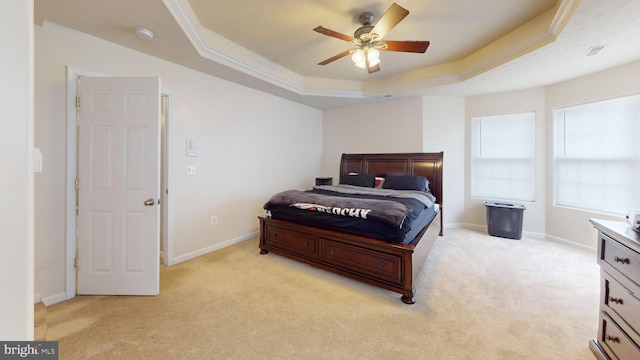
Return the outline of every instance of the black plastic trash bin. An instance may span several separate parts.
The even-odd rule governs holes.
[[[527,208],[523,205],[493,202],[485,202],[484,204],[487,210],[488,235],[513,239],[521,239],[522,235],[523,211]]]

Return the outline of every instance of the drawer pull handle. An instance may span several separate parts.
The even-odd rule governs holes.
[[[305,248],[306,247],[310,246],[308,245],[308,241],[305,241],[304,244]]]
[[[614,343],[618,343],[620,342],[618,337],[615,337],[608,335],[606,337],[607,342],[608,341],[610,341]]]
[[[629,259],[624,257],[618,256],[614,256],[614,261],[618,263],[627,264],[629,264]]]
[[[623,304],[623,300],[620,298],[615,298],[610,296],[609,298],[609,302],[613,302],[613,303],[621,305]]]
[[[385,262],[380,262],[379,266],[381,267],[381,268],[385,266]]]
[[[331,255],[335,255],[336,254],[336,250],[335,249],[331,249],[330,252]]]

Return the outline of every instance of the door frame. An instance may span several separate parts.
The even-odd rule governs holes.
[[[163,91],[161,88],[161,105],[165,111],[164,122],[161,126],[161,149],[160,153],[161,159],[160,199],[162,199],[160,215],[160,231],[162,242],[161,246],[162,250],[161,255],[163,265],[170,266],[175,264],[172,248],[173,222],[170,214],[173,204],[173,191],[168,191],[171,187],[171,179],[172,169],[170,159],[172,119],[172,101],[173,97],[170,91]],[[163,105],[164,102],[163,97],[167,102]]]
[[[67,151],[66,166],[66,219],[65,300],[76,297],[77,277],[75,263],[77,252],[76,229],[76,199],[75,180],[77,176],[77,127],[76,96],[78,92],[77,83],[79,76],[91,76],[98,77],[106,75],[83,69],[67,66],[66,70],[67,92],[67,140],[66,145]],[[167,195],[163,206],[166,211],[161,211],[160,224],[161,237],[163,241],[163,265],[173,265],[172,246],[172,225],[171,218],[172,200],[171,191],[167,193],[167,189],[170,189],[171,177],[169,156],[163,156],[163,154],[170,154],[171,144],[170,128],[171,124],[171,94],[161,90],[161,96],[167,96],[167,105],[164,130],[161,134],[161,140],[164,146],[161,150],[161,168],[166,169],[166,177],[160,180],[164,185],[161,191]]]

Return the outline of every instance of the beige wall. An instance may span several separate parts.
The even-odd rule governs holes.
[[[257,215],[263,213],[262,204],[275,192],[291,188],[309,188],[320,170],[322,151],[322,112],[290,101],[228,82],[53,24],[45,22],[43,27],[35,26],[36,52],[36,145],[40,147],[44,156],[43,172],[36,178],[36,291],[45,301],[54,302],[64,300],[66,259],[65,213],[67,181],[66,176],[67,164],[66,66],[111,76],[160,76],[163,91],[171,97],[170,142],[170,212],[171,262],[182,261],[254,236],[258,229]],[[185,157],[185,139],[197,139],[200,143],[200,157]],[[196,166],[196,175],[187,175],[186,168],[189,164]],[[210,216],[218,216],[218,225],[210,225]]]
[[[443,193],[443,221],[446,227],[458,226],[462,224],[464,219],[464,192],[465,174],[464,163],[466,147],[465,142],[465,109],[463,97],[423,96],[423,152],[444,152],[443,171],[444,186]]]
[[[423,96],[399,99],[380,103],[326,110],[324,114],[323,131],[323,174],[337,179],[341,153],[427,152],[444,152],[444,175],[445,182],[443,211],[445,226],[454,226],[461,222],[464,211],[463,191],[464,181],[464,97]]]
[[[546,120],[545,103],[545,92],[544,88],[531,89],[511,92],[470,97],[466,98],[466,130],[465,143],[470,144],[470,136],[471,118],[476,116],[497,115],[534,111],[536,115],[536,201],[528,202],[514,202],[526,206],[523,218],[523,232],[530,236],[544,237],[545,231],[545,127]],[[466,150],[465,171],[465,208],[464,223],[469,224],[479,224],[486,225],[486,209],[483,201],[492,201],[496,199],[477,198],[471,197],[470,182],[471,167],[470,162],[470,150]]]
[[[546,93],[547,122],[547,175],[546,179],[550,189],[553,182],[553,139],[552,129],[553,119],[552,114],[554,108],[589,102],[602,99],[640,93],[640,61],[591,75],[568,81],[548,87]],[[598,218],[625,221],[624,217],[620,215],[582,211],[553,205],[553,192],[548,190],[547,197],[546,218],[546,234],[550,237],[564,239],[587,245],[596,248],[596,232],[587,219],[591,218]]]
[[[468,98],[428,96],[396,100],[382,103],[329,110],[324,112],[323,165],[323,175],[337,176],[340,153],[345,152],[377,152],[444,151],[445,203],[444,217],[445,227],[466,226],[486,231],[486,209],[482,203],[487,199],[471,198],[470,193],[469,131],[471,117],[476,116],[536,111],[536,199],[532,202],[520,202],[527,207],[524,213],[523,231],[525,235],[569,241],[591,247],[596,247],[595,233],[587,219],[594,217],[624,221],[624,216],[589,212],[553,206],[552,117],[553,108],[640,92],[640,61],[547,87],[468,97]]]
[[[523,202],[527,207],[524,213],[523,231],[531,235],[569,241],[591,247],[596,247],[596,234],[588,219],[593,218],[600,218],[624,221],[623,215],[591,212],[556,206],[553,203],[553,108],[636,93],[640,93],[640,62],[636,62],[543,88],[471,97],[466,98],[467,135],[469,132],[470,118],[477,115],[502,114],[517,111],[536,111],[537,122],[536,133],[537,159],[536,174],[536,202]],[[482,205],[483,199],[474,199],[470,197],[469,175],[466,175],[464,224],[486,226],[486,212]],[[465,174],[469,174],[469,156],[467,153],[466,170]],[[469,144],[469,134],[464,142]]]
[[[3,111],[0,117],[0,151],[3,155],[0,161],[0,187],[1,191],[0,212],[0,226],[3,230],[0,245],[0,338],[4,341],[33,340],[34,332],[33,324],[34,248],[33,225],[34,218],[33,209],[33,125],[33,0],[4,2],[0,17],[0,44],[3,54],[0,58],[0,78],[2,82],[0,89],[0,103]]]
[[[322,175],[334,177],[334,184],[338,176],[341,153],[374,153],[397,152],[422,152],[422,103],[420,97],[413,97],[377,103],[326,110],[323,114],[323,152]]]

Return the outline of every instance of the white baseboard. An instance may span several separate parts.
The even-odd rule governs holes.
[[[245,241],[252,239],[259,235],[259,231],[255,231],[230,240],[207,247],[190,253],[179,256],[169,260],[170,264],[167,265],[173,265],[195,258],[226,247]]]
[[[574,241],[568,240],[558,237],[548,235],[544,238],[554,241],[562,243],[569,245],[591,250],[597,250],[597,247],[595,247],[579,243]]]
[[[233,239],[201,249],[200,250],[183,255],[169,260],[172,262],[167,265],[174,265],[181,262],[186,261],[211,252],[248,240],[252,239],[259,235],[259,231],[255,231]],[[48,306],[67,300],[66,294],[63,292],[51,296],[43,297],[41,293],[34,293],[34,304],[41,302],[46,306]]]
[[[58,294],[47,297],[45,297],[41,299],[42,303],[46,306],[48,306],[67,300],[66,295],[64,292]]]
[[[540,239],[546,239],[548,238],[546,234],[545,234],[534,232],[523,231],[523,235],[528,237]]]
[[[523,236],[539,239],[543,239],[555,241],[560,242],[567,244],[572,245],[586,249],[594,249],[593,247],[569,240],[553,236],[548,235],[543,233],[523,231]],[[482,225],[462,223],[457,223],[455,224],[445,224],[444,227],[445,229],[452,228],[465,228],[474,230],[484,232],[488,234],[488,228],[486,225]]]
[[[474,230],[479,231],[487,231],[487,226],[485,225],[480,225],[464,223],[456,223],[454,224],[445,224],[444,227],[445,229],[450,228],[465,228]]]

